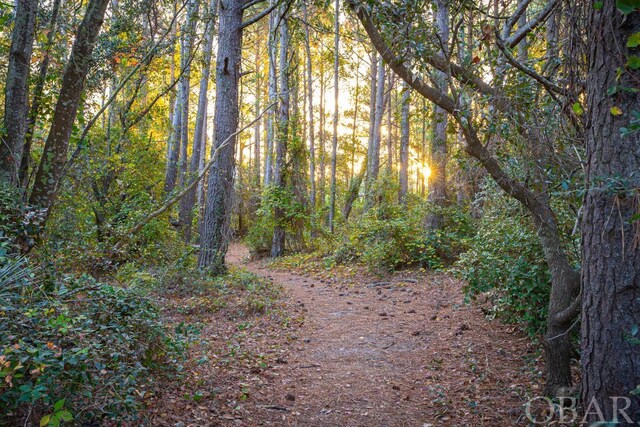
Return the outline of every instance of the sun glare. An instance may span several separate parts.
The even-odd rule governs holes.
[[[427,165],[423,165],[422,168],[422,173],[425,178],[429,178],[431,175],[431,170],[429,166]]]

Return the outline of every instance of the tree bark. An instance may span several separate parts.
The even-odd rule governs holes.
[[[365,211],[371,208],[374,203],[374,186],[379,174],[381,135],[381,129],[385,106],[384,92],[385,86],[385,66],[384,61],[380,60],[378,64],[376,95],[375,110],[373,130],[369,153],[367,157],[368,163],[365,187]]]
[[[189,167],[189,178],[197,175],[204,156],[204,143],[206,139],[206,135],[204,131],[206,120],[206,115],[208,100],[208,91],[210,76],[215,28],[215,16],[217,5],[217,0],[211,0],[206,18],[204,55],[202,67],[202,71],[199,88],[198,102],[194,135],[193,149]],[[180,221],[182,225],[184,238],[186,242],[192,241],[192,229],[193,211],[196,201],[196,195],[197,189],[193,188],[181,201],[180,206]]]
[[[290,86],[289,81],[290,71],[288,54],[289,52],[289,27],[288,18],[285,14],[286,10],[283,6],[282,14],[280,21],[280,38],[279,81],[280,91],[279,95],[280,103],[279,107],[278,128],[276,143],[276,158],[273,179],[273,185],[279,190],[281,195],[285,190],[285,169],[287,149],[289,134],[290,104]],[[274,220],[275,224],[271,250],[271,258],[280,257],[284,255],[285,249],[286,237],[285,210],[277,204],[274,210]]]
[[[175,98],[172,116],[171,131],[167,146],[167,161],[165,173],[165,179],[164,190],[166,194],[170,193],[176,188],[178,173],[178,164],[180,153],[180,146],[182,123],[182,105],[183,99],[181,91]]]
[[[5,86],[5,97],[4,124],[5,132],[0,141],[0,182],[16,187],[20,185],[19,172],[28,124],[28,84],[35,31],[35,23],[38,6],[38,0],[17,0],[15,8],[15,18],[9,55],[9,60]]]
[[[401,138],[400,161],[399,184],[399,201],[405,205],[409,185],[408,181],[409,175],[408,171],[409,165],[409,156],[410,126],[409,118],[410,110],[410,97],[411,93],[408,84],[403,81],[403,86],[401,112]]]
[[[311,214],[315,213],[316,203],[316,164],[315,141],[315,134],[313,92],[313,74],[311,48],[309,23],[308,19],[307,0],[303,1],[305,29],[306,68],[307,78],[307,88],[309,119],[309,149],[310,193],[310,202]]]
[[[579,312],[579,305],[576,297],[579,292],[579,275],[571,266],[562,245],[555,216],[550,206],[547,194],[535,192],[524,183],[508,175],[498,160],[481,141],[476,129],[467,114],[444,91],[429,85],[412,71],[395,55],[376,28],[366,10],[358,6],[352,0],[351,4],[376,48],[398,76],[406,82],[421,95],[451,115],[462,129],[466,141],[465,151],[477,160],[505,192],[525,206],[533,216],[544,251],[547,264],[551,273],[552,281],[547,334],[545,338],[547,353],[547,386],[545,391],[551,394],[562,388],[571,386],[570,369],[570,352],[566,346],[572,322]],[[470,84],[483,95],[495,92],[464,69],[460,68],[456,72],[457,78]],[[504,97],[497,96],[492,101],[495,108],[503,113],[510,108]],[[426,58],[426,62],[431,62],[431,58]]]
[[[272,13],[270,17],[269,26],[269,37],[268,41],[269,63],[268,86],[269,103],[273,105],[277,100],[278,87],[277,82],[277,69],[276,65],[278,40],[276,32],[278,23],[277,19],[278,13]],[[267,144],[265,152],[264,177],[264,183],[265,187],[271,184],[273,173],[273,155],[274,143],[276,132],[276,107],[267,115]],[[273,6],[275,0],[271,0]]]
[[[209,170],[206,204],[202,224],[201,246],[198,263],[200,269],[207,270],[213,274],[221,274],[226,271],[225,258],[230,238],[230,220],[232,205],[235,162],[236,138],[234,134],[238,126],[239,116],[239,105],[238,88],[240,76],[242,37],[243,0],[227,0],[221,6],[219,12],[219,24],[218,47],[216,66],[216,94],[214,122],[215,126],[214,149],[222,147],[219,155]]]
[[[62,85],[53,115],[52,124],[45,145],[41,161],[39,165],[30,199],[31,204],[45,210],[45,222],[55,202],[59,184],[67,158],[68,145],[84,88],[84,84],[88,73],[96,40],[100,31],[109,0],[91,0],[88,4],[83,20],[79,27],[71,53],[63,75]]]
[[[448,114],[444,109],[436,105],[434,108],[432,125],[433,131],[433,137],[431,145],[431,158],[430,165],[431,173],[429,185],[428,201],[435,206],[445,206],[446,200],[447,143]],[[442,54],[447,57],[447,48],[449,40],[449,11],[448,0],[435,0],[436,15],[435,17]],[[426,227],[431,230],[437,230],[443,226],[444,219],[441,213],[435,212],[428,212],[426,219]],[[448,91],[447,75],[441,71],[435,71],[436,88],[444,93]]]
[[[334,228],[336,204],[336,175],[337,161],[338,139],[339,109],[339,46],[340,42],[339,27],[339,0],[335,0],[334,44],[334,104],[333,127],[331,166],[330,201],[328,221],[329,223],[330,232],[334,233]]]
[[[52,6],[51,17],[48,29],[47,40],[44,49],[44,56],[40,65],[33,93],[31,108],[29,112],[27,129],[20,167],[19,175],[20,183],[24,189],[28,188],[29,171],[31,160],[31,149],[36,123],[40,110],[48,70],[51,60],[51,51],[54,41],[59,13],[61,0],[55,0]]]
[[[582,223],[582,283],[583,287],[582,310],[582,399],[584,407],[592,409],[587,415],[588,422],[619,421],[621,425],[635,425],[640,419],[640,400],[637,395],[630,395],[640,384],[640,349],[631,341],[640,337],[637,331],[640,324],[640,222],[638,216],[640,197],[640,131],[623,131],[630,128],[630,123],[640,104],[640,95],[631,91],[619,90],[609,97],[607,88],[638,88],[640,71],[628,66],[627,59],[637,54],[638,49],[626,47],[629,37],[640,29],[640,13],[636,10],[624,16],[616,8],[616,2],[605,1],[600,11],[591,6],[589,25],[589,71],[587,80],[586,187]],[[630,398],[630,407],[626,410],[627,418],[615,412],[615,406],[625,407],[624,398]],[[605,420],[600,419],[591,406],[595,402],[602,411]],[[613,114],[613,107],[618,107],[621,114]],[[617,70],[623,70],[617,79]]]

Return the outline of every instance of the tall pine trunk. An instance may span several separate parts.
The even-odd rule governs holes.
[[[226,272],[225,257],[230,239],[230,219],[232,208],[235,161],[236,138],[235,133],[238,127],[239,115],[239,98],[238,93],[241,61],[243,0],[226,0],[219,12],[219,24],[218,47],[216,66],[216,94],[214,124],[215,122],[214,150],[221,150],[209,171],[206,202],[202,224],[201,245],[198,262],[199,268],[207,270],[213,274],[220,274]]]
[[[310,204],[311,214],[315,213],[316,203],[316,164],[315,141],[315,134],[313,92],[313,74],[311,48],[310,33],[308,18],[307,1],[303,1],[305,28],[305,37],[307,85],[308,108],[309,114],[308,120],[309,132],[309,166],[310,194],[309,198]]]
[[[639,88],[640,71],[629,66],[627,59],[637,54],[638,48],[627,48],[627,41],[640,30],[640,10],[624,15],[616,8],[616,1],[605,1],[600,11],[591,6],[589,25],[589,72],[587,80],[586,187],[582,224],[582,358],[582,398],[584,407],[589,409],[588,422],[614,421],[617,415],[618,425],[633,425],[640,420],[640,400],[637,394],[640,383],[640,349],[638,345],[640,317],[640,223],[638,219],[640,193],[640,132],[629,130],[640,105],[640,95],[636,92],[620,90],[612,95],[607,94],[607,88]],[[630,407],[626,410],[629,420],[613,410],[627,407],[624,398],[630,398]],[[594,406],[594,401],[602,411],[605,420],[598,419]],[[621,114],[612,114],[614,106]]]
[[[331,166],[330,197],[329,215],[328,220],[331,234],[334,232],[334,228],[336,205],[336,179],[338,138],[339,108],[339,44],[340,40],[339,29],[339,20],[340,16],[339,9],[339,0],[335,0],[334,45],[334,104],[333,127],[332,145]]]
[[[378,67],[376,81],[376,93],[375,110],[372,136],[367,158],[368,162],[365,186],[365,211],[372,207],[374,203],[374,185],[378,178],[380,162],[381,129],[385,106],[384,92],[385,88],[385,65],[381,58],[378,62]]]
[[[429,185],[428,199],[434,206],[444,206],[446,199],[447,144],[447,137],[448,115],[446,111],[438,106],[434,106],[432,126],[433,130],[433,137],[431,147],[431,163],[430,161],[431,175]],[[448,1],[444,0],[435,0],[436,14],[435,19],[442,51],[446,57],[447,44],[449,39],[449,14]],[[441,228],[443,224],[443,215],[434,211],[427,214],[426,223],[427,229],[434,230]],[[445,73],[439,71],[435,71],[437,88],[446,93],[448,86]]]
[[[411,93],[408,85],[405,81],[402,86],[401,123],[401,137],[400,160],[399,185],[399,201],[406,204],[406,200],[409,184],[409,174],[408,170],[409,164],[409,155],[410,125],[409,121],[410,107],[410,97]]]
[[[272,13],[270,17],[269,26],[268,52],[269,58],[268,90],[269,104],[272,105],[267,117],[267,141],[265,153],[264,176],[264,183],[265,187],[271,184],[273,177],[273,158],[274,142],[276,134],[276,108],[274,104],[277,100],[278,87],[277,80],[277,69],[276,65],[277,53],[277,47],[278,45],[276,32],[278,23],[278,13]],[[274,4],[272,0],[271,4]]]
[[[205,31],[205,47],[202,71],[200,82],[194,136],[193,149],[189,167],[189,178],[197,175],[204,155],[204,145],[206,137],[204,130],[206,122],[206,115],[208,100],[208,91],[210,76],[215,28],[215,16],[217,0],[211,0],[209,7]],[[193,210],[195,205],[197,188],[193,188],[181,201],[180,206],[180,221],[182,225],[184,237],[186,242],[190,242],[192,233],[192,222]]]
[[[289,134],[290,104],[290,89],[289,80],[290,74],[288,53],[289,51],[289,38],[288,17],[284,15],[285,10],[287,9],[283,8],[283,15],[280,20],[280,33],[279,84],[280,88],[279,99],[279,106],[278,125],[276,143],[276,155],[273,179],[273,183],[282,195],[285,190],[285,169],[287,149]],[[271,250],[271,257],[279,257],[284,255],[286,234],[285,213],[284,209],[280,206],[276,206],[274,210],[274,220],[275,224]]]

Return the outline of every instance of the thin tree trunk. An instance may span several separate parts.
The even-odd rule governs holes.
[[[401,137],[400,162],[399,185],[399,201],[405,204],[408,191],[409,165],[409,150],[410,128],[409,116],[410,112],[410,97],[411,93],[408,85],[405,81],[402,86],[401,125],[402,132]]]
[[[36,122],[40,111],[48,70],[51,60],[51,50],[54,43],[61,0],[54,0],[52,7],[51,17],[48,29],[47,40],[44,49],[44,56],[40,65],[34,89],[31,106],[28,118],[28,122],[23,152],[20,166],[19,177],[22,188],[28,188],[29,170],[31,159],[31,150],[35,129]]]
[[[325,155],[326,151],[325,148],[325,127],[326,123],[325,108],[325,88],[326,90],[325,78],[324,61],[320,61],[320,88],[319,111],[319,146],[320,150],[319,157],[319,187],[318,191],[319,195],[319,207],[322,211],[325,205],[325,178],[326,174]]]
[[[67,64],[64,73],[60,92],[53,115],[52,123],[35,179],[30,201],[31,204],[46,210],[45,216],[46,220],[54,204],[59,184],[67,158],[68,145],[84,88],[85,80],[90,67],[92,54],[96,40],[101,28],[109,0],[92,0],[88,3],[84,18],[78,30],[74,44]]]
[[[307,81],[308,110],[309,114],[308,120],[309,132],[309,151],[310,191],[310,202],[311,214],[315,213],[316,203],[316,164],[315,141],[314,109],[313,96],[313,74],[311,48],[309,23],[308,21],[307,0],[303,1],[304,14],[305,30],[306,65]]]
[[[640,384],[640,352],[638,345],[640,318],[640,225],[638,218],[640,196],[640,131],[623,131],[629,128],[640,102],[640,94],[629,91],[618,91],[613,97],[607,94],[606,87],[638,87],[640,71],[627,65],[628,58],[637,54],[637,49],[627,47],[627,41],[640,30],[640,15],[637,10],[623,16],[616,8],[616,2],[606,1],[600,10],[590,7],[588,44],[589,48],[589,71],[587,79],[586,188],[582,222],[582,338],[581,342],[582,388],[582,401],[590,423],[616,422],[626,426],[636,425],[640,418],[640,400],[637,395]],[[622,114],[612,115],[612,107],[618,107]],[[605,419],[600,419],[594,405],[600,408]],[[626,417],[615,410],[625,409]]]
[[[220,274],[226,271],[225,257],[230,239],[230,219],[232,207],[235,162],[236,136],[232,136],[238,128],[239,114],[239,101],[238,92],[240,75],[242,36],[243,0],[227,0],[219,12],[219,28],[216,70],[215,131],[214,148],[222,147],[219,155],[209,170],[206,204],[202,223],[201,244],[198,263],[200,269],[207,270],[213,274]],[[227,138],[229,142],[225,145]]]
[[[340,40],[339,31],[339,0],[335,0],[334,47],[334,105],[333,128],[331,167],[330,202],[328,222],[331,234],[334,230],[336,202],[336,178],[337,160],[338,138],[339,108],[339,44]]]
[[[431,148],[431,160],[430,164],[431,172],[431,179],[429,184],[428,201],[436,206],[443,206],[446,202],[446,182],[447,160],[447,137],[448,115],[446,111],[439,106],[435,106],[434,109],[432,125],[433,131],[433,136]],[[445,0],[436,0],[436,24],[441,45],[444,55],[447,55],[446,49],[449,38],[449,13],[448,2]],[[428,212],[426,220],[425,226],[431,230],[436,230],[442,227],[444,220],[442,214],[435,212]],[[446,93],[448,86],[445,73],[440,71],[436,71],[437,88]]]
[[[0,182],[16,186],[20,186],[19,172],[28,126],[28,84],[35,31],[35,23],[38,6],[38,0],[16,0],[15,19],[9,55],[9,61],[5,85],[5,97],[4,124],[5,132],[0,141]]]
[[[376,93],[375,111],[371,149],[368,155],[368,165],[365,189],[365,211],[372,207],[374,203],[374,186],[379,174],[380,159],[381,131],[382,123],[385,107],[384,90],[385,92],[385,66],[384,61],[380,60],[378,64],[378,71],[376,80],[377,84]]]
[[[393,124],[392,121],[393,117],[392,100],[392,93],[394,90],[394,83],[393,74],[389,68],[387,74],[388,82],[387,109],[387,171],[389,176],[393,175],[392,174],[393,160],[393,133],[392,128]]]
[[[171,131],[168,142],[167,153],[167,158],[164,189],[165,193],[169,194],[175,189],[178,175],[178,164],[180,153],[180,143],[182,124],[182,106],[183,98],[181,93],[176,96],[173,108],[173,121],[171,124]]]
[[[269,54],[269,71],[268,80],[269,102],[272,106],[277,100],[278,87],[277,84],[277,72],[276,68],[277,50],[278,45],[276,31],[278,23],[277,19],[278,13],[272,13],[270,17],[269,28],[268,50]],[[265,187],[271,184],[273,172],[273,154],[274,142],[276,131],[276,107],[267,115],[267,144],[265,156],[264,175],[264,183]],[[271,0],[272,6],[275,0]]]
[[[197,175],[204,157],[204,144],[206,137],[204,130],[206,119],[206,113],[208,101],[208,88],[209,84],[213,49],[213,44],[215,29],[215,16],[217,5],[217,0],[211,0],[209,7],[205,31],[205,42],[202,72],[200,81],[198,102],[194,135],[193,149],[189,169],[189,177]],[[196,195],[197,189],[195,188],[181,200],[180,207],[180,214],[185,242],[191,242],[193,211],[196,201]]]
[[[180,89],[182,100],[182,116],[180,132],[180,142],[179,177],[178,184],[180,188],[184,187],[187,181],[188,161],[189,135],[189,121],[191,60],[193,41],[195,36],[199,6],[199,0],[190,0],[187,12],[187,16],[182,29],[181,60],[181,68],[183,72],[180,82]],[[179,224],[181,225],[185,241],[190,241],[191,233],[191,209],[188,208],[193,198],[189,195],[182,199],[179,208]]]
[[[257,120],[254,129],[254,161],[253,165],[254,185],[257,192],[260,189],[261,179],[261,144],[262,122]],[[255,98],[254,106],[256,115],[260,114],[262,99],[262,79],[260,63],[261,54],[260,43],[257,43],[255,54],[256,79]],[[260,37],[261,31],[257,30],[257,37]],[[253,205],[257,207],[257,203]]]
[[[282,192],[285,190],[285,168],[289,131],[290,107],[290,88],[289,79],[290,73],[288,53],[289,51],[289,37],[288,18],[284,13],[286,10],[283,6],[283,15],[280,20],[280,36],[279,81],[280,91],[279,96],[280,100],[278,124],[278,129],[276,141],[276,157],[273,180],[274,185]],[[271,257],[279,257],[284,255],[286,234],[285,213],[282,207],[276,206],[274,210],[274,220],[275,224],[271,250]]]

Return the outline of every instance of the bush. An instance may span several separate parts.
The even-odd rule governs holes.
[[[107,418],[122,420],[133,419],[144,395],[144,386],[150,382],[150,371],[177,365],[187,343],[181,335],[175,337],[162,323],[155,305],[134,288],[126,289],[98,282],[87,276],[78,277],[66,276],[56,282],[42,283],[23,260],[8,260],[0,269],[0,413],[4,414],[10,424],[30,418],[51,425],[74,419],[75,424],[94,422]]]
[[[484,214],[478,225],[478,232],[469,242],[469,250],[461,256],[457,264],[459,274],[467,283],[465,289],[468,298],[475,298],[480,294],[487,295],[492,304],[490,310],[493,315],[499,316],[508,322],[523,324],[526,331],[533,336],[545,325],[550,287],[550,276],[538,238],[533,227],[532,222],[518,202],[493,190],[489,190],[490,196],[484,206]]]
[[[376,271],[391,271],[410,266],[417,266],[434,269],[440,268],[451,263],[464,248],[466,239],[470,234],[470,220],[467,214],[460,211],[459,207],[451,208],[437,208],[414,199],[406,206],[383,203],[371,209],[357,221],[350,224],[339,234],[345,237],[330,243],[330,256],[335,263],[342,264],[361,262]],[[444,216],[445,224],[442,229],[434,231],[424,230],[424,216],[430,211],[436,210]]]
[[[271,249],[273,234],[276,223],[274,216],[274,210],[279,207],[284,213],[284,217],[281,225],[286,228],[287,236],[287,245],[290,247],[295,245],[298,249],[304,245],[304,230],[308,229],[309,223],[309,217],[305,206],[297,200],[292,190],[287,188],[283,189],[273,186],[269,186],[265,190],[260,203],[260,207],[257,212],[257,218],[251,226],[245,240],[252,253],[259,256],[265,256],[269,254]]]

